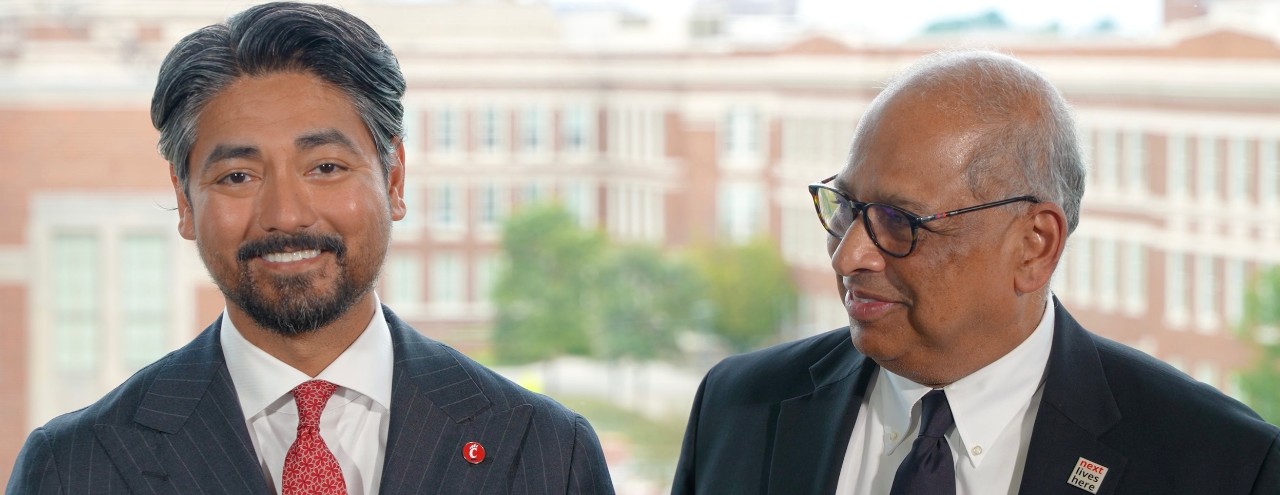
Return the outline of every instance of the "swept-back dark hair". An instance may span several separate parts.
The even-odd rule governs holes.
[[[279,72],[301,72],[316,76],[340,89],[349,97],[374,139],[385,177],[394,163],[394,139],[403,133],[403,107],[401,101],[407,85],[393,52],[369,25],[349,13],[330,6],[287,2],[275,2],[256,6],[232,16],[224,23],[202,28],[180,40],[162,62],[151,106],[152,123],[160,133],[158,149],[173,169],[185,193],[188,186],[190,152],[196,138],[196,122],[205,105],[238,77],[264,75]]]

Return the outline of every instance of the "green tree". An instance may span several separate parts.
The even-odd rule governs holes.
[[[1247,293],[1245,300],[1244,318],[1241,327],[1241,336],[1256,348],[1257,356],[1253,366],[1241,374],[1241,389],[1250,405],[1266,420],[1274,424],[1280,424],[1280,334],[1280,267],[1261,272],[1252,290]]]
[[[666,355],[676,349],[675,336],[682,331],[692,330],[696,322],[696,307],[703,298],[703,286],[697,272],[691,267],[664,254],[655,247],[643,246],[623,246],[612,249],[604,259],[600,273],[599,289],[595,294],[600,326],[598,349],[600,356],[611,359],[626,357],[647,360]]]
[[[494,333],[494,353],[499,362],[518,364],[543,360],[564,354],[587,355],[592,351],[590,301],[597,275],[597,265],[606,245],[600,233],[579,228],[569,213],[557,205],[532,205],[512,216],[504,225],[502,245],[504,263],[497,280],[493,296],[496,309]]]
[[[700,249],[694,256],[695,262],[708,287],[708,299],[712,302],[713,310],[711,329],[732,349],[739,352],[753,349],[776,339],[783,324],[794,315],[797,296],[797,290],[786,265],[774,245],[766,239],[758,239],[744,245],[728,246],[713,246]]]

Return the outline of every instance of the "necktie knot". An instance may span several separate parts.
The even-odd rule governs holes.
[[[922,407],[922,428],[919,436],[939,438],[944,436],[954,423],[954,418],[944,391],[940,389],[936,389],[929,392],[921,399]]]
[[[299,418],[299,428],[308,427],[314,427],[318,428],[321,415],[329,398],[335,393],[338,385],[322,380],[309,380],[297,386],[291,392],[296,402]]]
[[[282,495],[346,495],[346,486],[341,467],[321,435],[319,424],[320,418],[327,402],[337,389],[337,385],[323,380],[309,380],[297,386],[291,391],[298,409],[299,421],[296,439],[286,455],[282,477]]]

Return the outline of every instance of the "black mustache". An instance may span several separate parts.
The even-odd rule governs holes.
[[[297,234],[293,235],[278,235],[245,242],[237,251],[237,261],[244,262],[270,253],[298,251],[314,249],[331,252],[340,260],[344,258],[346,250],[345,244],[340,236],[333,234]]]

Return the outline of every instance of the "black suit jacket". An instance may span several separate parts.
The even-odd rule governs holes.
[[[395,349],[390,421],[380,493],[489,494],[581,494],[614,493],[598,439],[589,424],[580,416],[545,397],[523,389],[443,344],[425,338],[383,307]],[[30,435],[20,454],[5,492],[9,494],[195,494],[206,493],[263,494],[272,492],[256,458],[234,386],[226,367],[219,339],[220,321],[214,323],[189,344],[145,368],[91,406],[56,418]],[[478,441],[487,449],[486,460],[475,466],[461,457],[464,443]]]
[[[1080,495],[1089,493],[1066,483],[1080,457],[1109,468],[1098,490],[1102,494],[1280,494],[1280,429],[1263,421],[1246,406],[1144,354],[1084,330],[1055,299],[1055,329],[1040,408],[1036,417],[1019,492],[1027,495]],[[673,487],[673,494],[833,494],[864,393],[878,365],[855,350],[846,327],[814,337],[727,359],[709,371],[695,398]]]

